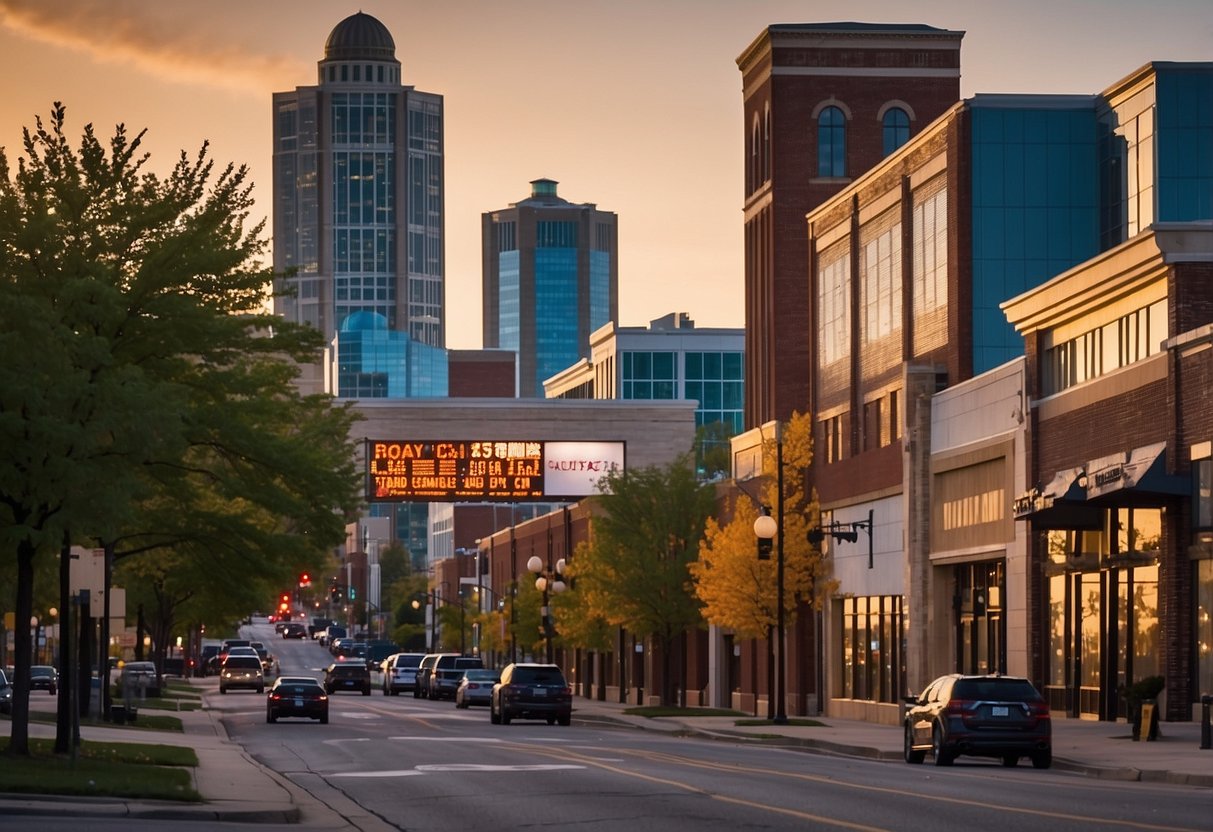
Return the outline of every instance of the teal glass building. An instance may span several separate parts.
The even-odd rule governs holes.
[[[316,326],[331,343],[351,315],[365,312],[382,317],[390,331],[402,333],[416,343],[444,346],[444,296],[443,97],[404,86],[392,36],[379,20],[360,12],[340,21],[327,38],[316,84],[273,95],[273,265],[277,274],[275,312],[288,320]],[[301,381],[312,393],[322,386],[324,371],[314,367],[305,369]]]
[[[482,214],[483,288],[483,347],[513,350],[518,354],[518,396],[543,397],[543,381],[589,354],[590,333],[618,317],[617,216],[589,204],[572,203],[557,195],[557,182],[549,179],[533,180],[531,197],[503,209]]]

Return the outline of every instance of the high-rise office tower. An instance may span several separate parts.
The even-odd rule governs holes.
[[[380,317],[387,327],[425,345],[444,346],[444,272],[443,97],[404,86],[392,36],[378,19],[360,12],[340,21],[327,38],[316,84],[273,95],[274,245],[273,264],[288,295],[275,298],[275,312],[290,320],[316,326],[330,343],[350,315],[367,312]],[[305,368],[301,384],[311,392],[324,386],[320,365]]]
[[[808,238],[804,215],[848,185],[960,100],[960,47],[964,33],[915,24],[821,23],[768,25],[736,61],[743,76],[745,168],[746,428],[808,409],[811,378],[811,347],[818,324],[810,318]]]
[[[483,347],[514,350],[518,355],[519,397],[544,397],[543,380],[562,371],[582,357],[588,358],[590,333],[618,317],[617,216],[590,203],[576,204],[557,196],[557,182],[549,179],[533,179],[531,196],[507,208],[482,214],[483,292]]]

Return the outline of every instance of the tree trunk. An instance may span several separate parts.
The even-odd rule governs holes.
[[[72,630],[74,620],[70,576],[71,553],[69,537],[66,532],[60,555],[59,575],[60,581],[60,642],[59,669],[60,679],[54,749],[55,753],[66,754],[73,749],[72,684],[74,670],[71,660],[75,635]]]

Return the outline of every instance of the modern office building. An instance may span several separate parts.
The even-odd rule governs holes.
[[[444,346],[444,283],[443,98],[404,85],[393,39],[385,25],[361,11],[339,22],[328,37],[314,84],[273,95],[273,267],[284,276],[276,287],[275,312],[288,320],[316,326],[332,343],[351,315],[367,313],[381,317],[389,333],[402,333],[418,345]],[[305,368],[301,383],[310,393],[321,390],[325,369],[319,364]]]
[[[964,33],[915,24],[821,23],[768,25],[737,59],[743,85],[746,352],[746,429],[808,408],[812,354],[809,287],[809,256],[803,218],[808,211],[825,201],[918,133],[960,99],[960,47]]]
[[[531,196],[506,208],[482,214],[483,290],[483,344],[486,349],[509,349],[518,353],[518,391],[522,398],[543,397],[543,380],[562,371],[589,354],[590,334],[618,316],[618,271],[617,216],[590,203],[572,203],[557,194],[557,182],[549,179],[533,179]]]
[[[672,313],[650,322],[648,327],[618,327],[612,322],[595,331],[590,338],[590,356],[543,382],[547,398],[577,399],[675,400],[688,399],[697,401],[695,415],[696,429],[707,429],[700,442],[719,443],[722,449],[728,448],[728,438],[742,431],[745,380],[744,375],[744,330],[727,328],[698,329],[686,313]]]

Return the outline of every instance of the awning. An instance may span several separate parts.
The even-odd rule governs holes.
[[[1191,478],[1167,473],[1165,460],[1166,442],[1160,442],[1134,449],[1128,453],[1117,454],[1090,461],[1087,467],[1088,482],[1086,491],[1088,500],[1098,500],[1105,505],[1156,505],[1159,497],[1191,496]]]
[[[1031,520],[1034,524],[1043,528],[1098,529],[1102,523],[1099,509],[1087,503],[1087,493],[1081,481],[1085,473],[1083,466],[1059,470],[1047,485],[1038,486],[1016,498],[1013,505],[1015,520]]]

